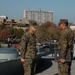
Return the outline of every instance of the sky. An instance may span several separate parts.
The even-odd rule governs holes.
[[[0,0],[0,16],[3,15],[8,16],[9,19],[22,19],[24,15],[24,9],[35,10],[40,10],[38,9],[44,10],[48,10],[53,11],[53,22],[57,24],[59,23],[60,19],[64,19],[64,18],[69,20],[69,22],[71,22],[75,23],[75,0]]]

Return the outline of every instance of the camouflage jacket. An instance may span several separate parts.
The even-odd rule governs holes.
[[[36,55],[36,36],[34,34],[30,34],[29,32],[25,34],[24,34],[21,39],[20,45],[20,49],[21,57],[24,58],[30,59],[34,59]]]
[[[69,48],[72,53],[73,51],[73,46],[74,36],[73,31],[69,28],[65,28],[67,29],[62,30],[60,39],[60,43],[58,44],[60,44],[61,54],[62,58],[66,59],[64,58],[66,58],[66,53]]]

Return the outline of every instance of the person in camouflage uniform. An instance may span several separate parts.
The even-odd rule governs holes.
[[[66,19],[61,19],[59,25],[59,26],[62,30],[61,34],[60,43],[61,54],[61,58],[58,63],[58,65],[59,75],[71,75],[71,66],[73,55],[73,46],[74,36],[73,32],[68,26],[68,20]],[[70,49],[71,57],[71,62],[66,62],[65,58],[66,60],[66,54],[68,49]]]
[[[34,25],[30,25],[29,28],[28,32],[23,35],[21,39],[20,47],[21,59],[22,63],[23,61],[24,71],[25,72],[24,75],[35,75],[34,71],[35,65],[36,49],[36,37],[34,33],[35,33],[36,29],[35,27],[37,26]]]

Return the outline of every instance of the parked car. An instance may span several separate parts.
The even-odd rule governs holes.
[[[45,56],[47,56],[54,57],[54,53],[55,47],[58,43],[58,40],[49,40],[42,42],[43,44],[40,50],[40,52],[45,52],[44,55]]]

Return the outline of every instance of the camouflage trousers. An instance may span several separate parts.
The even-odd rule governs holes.
[[[35,70],[35,60],[31,59],[25,59],[25,63],[23,63],[24,71],[24,75],[35,75],[34,68]]]
[[[71,63],[73,62],[67,62],[63,64],[64,63],[58,62],[58,67],[59,75],[71,75]]]

